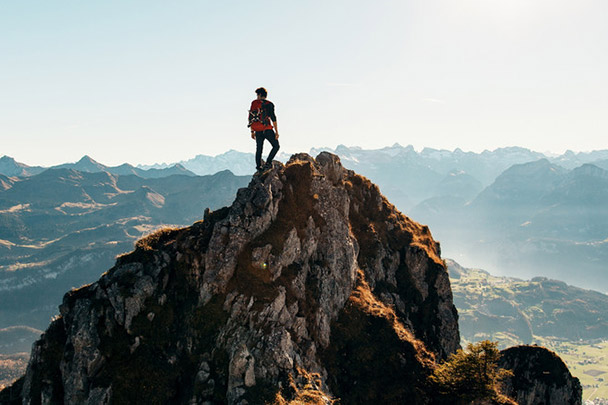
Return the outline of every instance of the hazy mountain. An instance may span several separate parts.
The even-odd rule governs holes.
[[[224,170],[229,170],[237,175],[252,175],[255,171],[255,154],[252,152],[241,152],[233,150],[214,156],[200,154],[188,160],[181,161],[177,164],[198,175],[206,175],[215,173]],[[165,169],[171,165],[163,162],[151,165],[137,165],[138,168],[147,170],[156,169]],[[285,163],[289,159],[290,155],[280,151],[275,159]],[[269,149],[265,149],[263,155],[263,159],[268,153]],[[254,145],[252,150],[256,150]]]
[[[608,336],[608,296],[599,292],[578,288],[559,281],[540,277],[524,280],[515,278],[494,276],[484,270],[464,268],[454,261],[448,259],[447,261],[455,304],[459,313],[459,323],[462,336],[469,341],[476,341],[484,339],[499,340],[505,345],[527,343],[532,343],[533,336],[546,337],[554,337],[572,341],[598,339],[602,339]]]
[[[138,168],[126,163],[119,166],[112,167],[101,164],[86,155],[77,162],[61,164],[47,168],[38,166],[33,167],[17,162],[13,158],[6,156],[0,157],[0,176],[17,177],[26,177],[35,175],[49,169],[70,169],[82,172],[91,173],[106,172],[118,175],[135,175],[145,178],[156,178],[179,174],[191,176],[195,174],[179,164],[168,165],[162,168],[155,168],[147,170]],[[2,179],[0,178],[0,187],[2,187]]]
[[[501,172],[516,164],[539,160],[546,157],[543,154],[519,147],[500,148],[493,151],[485,151],[481,153],[467,152],[457,149],[453,151],[425,148],[417,153],[411,145],[406,147],[396,144],[390,147],[372,150],[340,145],[332,152],[338,154],[346,167],[358,171],[378,184],[383,192],[402,210],[407,211],[426,200],[438,198],[463,199],[467,201],[474,198],[484,187],[490,185]],[[312,149],[316,153],[320,149]]]
[[[435,196],[435,189],[439,187],[442,180],[451,173],[460,173],[469,176],[473,182],[480,182],[482,186],[487,186],[503,171],[514,164],[537,160],[546,156],[540,153],[517,147],[501,148],[494,151],[485,151],[481,153],[467,152],[457,149],[453,151],[426,148],[417,153],[412,146],[403,146],[396,144],[390,147],[372,150],[340,145],[335,149],[327,148],[312,148],[310,154],[316,154],[324,150],[337,154],[347,168],[357,171],[376,182],[392,201],[402,209],[407,209],[427,198]],[[194,158],[178,162],[185,167],[198,175],[214,173],[220,170],[228,169],[237,174],[251,174],[255,171],[254,154],[232,150],[216,156],[198,155]],[[167,163],[151,165],[138,165],[140,169],[165,168]],[[289,154],[279,153],[277,160],[284,162],[289,158]]]
[[[453,151],[425,148],[420,152],[416,152],[411,145],[406,147],[396,144],[392,146],[374,150],[367,150],[356,147],[347,147],[343,145],[338,146],[335,151],[349,168],[364,169],[363,173],[371,178],[370,174],[364,173],[370,169],[374,169],[376,162],[382,161],[385,166],[390,165],[401,166],[406,161],[414,167],[425,167],[429,170],[444,176],[451,172],[464,172],[478,180],[485,186],[491,183],[502,171],[515,164],[528,162],[544,158],[543,154],[518,147],[499,148],[493,151],[485,151],[481,153],[467,152],[457,149]],[[400,173],[405,176],[410,173]]]
[[[467,201],[478,195],[478,193],[482,191],[483,187],[482,183],[472,176],[463,171],[453,170],[446,175],[436,186],[433,192],[434,196],[448,196],[462,199]]]
[[[542,197],[541,205],[542,209],[531,217],[526,226],[528,233],[548,238],[559,238],[565,235],[570,239],[578,242],[597,241],[602,241],[608,237],[608,171],[591,164],[585,164],[561,177],[561,181],[557,184]]]
[[[316,154],[322,150],[327,150],[339,155],[346,167],[356,170],[376,182],[392,201],[402,210],[407,210],[427,199],[440,196],[448,195],[468,198],[478,186],[473,184],[479,182],[484,187],[490,185],[499,174],[513,165],[545,159],[556,165],[570,169],[589,163],[597,162],[600,167],[608,160],[608,150],[575,153],[570,151],[558,156],[550,156],[521,147],[508,147],[479,153],[467,152],[457,149],[452,151],[426,148],[417,153],[411,145],[406,147],[396,144],[390,147],[372,150],[340,145],[335,149],[327,148],[312,148],[311,153]],[[172,174],[187,174],[208,175],[224,170],[229,170],[238,175],[251,175],[255,170],[253,147],[250,153],[231,150],[216,156],[198,155],[191,159],[171,164],[140,165],[136,167],[126,164],[115,167],[107,167],[86,156],[78,162],[56,166],[91,172],[104,170],[119,175],[134,174],[144,177],[160,177]],[[446,194],[442,184],[451,173],[459,173],[469,177],[470,184],[461,189],[458,195],[452,193]],[[282,151],[276,156],[279,161],[285,162],[290,156]],[[163,172],[172,167],[173,172]],[[12,175],[1,170],[1,174]],[[473,187],[466,192],[466,187]]]
[[[496,178],[494,182],[480,193],[471,203],[468,207],[470,211],[475,212],[482,224],[497,227],[518,227],[528,219],[531,211],[536,211],[545,206],[545,202],[541,201],[546,194],[554,189],[559,181],[563,179],[566,170],[558,166],[551,164],[546,158],[536,161],[512,166]]]
[[[190,160],[179,162],[186,168],[199,175],[210,174],[223,170],[230,170],[234,173],[240,175],[245,175],[255,173],[255,159],[253,153],[247,153],[231,150],[220,155],[213,157],[200,154]]]
[[[156,178],[169,176],[175,174],[179,174],[191,176],[195,174],[179,164],[168,165],[167,167],[161,168],[154,168],[147,170],[135,167],[126,163],[119,166],[112,167],[106,166],[94,160],[86,154],[85,156],[75,163],[67,163],[51,167],[51,169],[71,169],[82,172],[94,173],[101,172],[106,172],[117,175],[136,175],[145,178]]]
[[[580,166],[587,163],[591,163],[596,164],[596,162],[608,160],[608,150],[600,150],[588,152],[580,152],[576,153],[570,150],[561,155],[549,158],[552,162],[561,166],[568,169],[572,169]]]
[[[238,177],[227,171],[210,176],[175,175],[167,177],[146,179],[133,175],[124,176],[111,174],[106,171],[90,173],[63,168],[46,170],[38,175],[13,179],[4,190],[0,189],[0,328],[18,325],[43,327],[56,311],[63,291],[91,282],[113,262],[116,255],[131,249],[136,239],[161,226],[190,224],[202,218],[205,208],[224,206],[233,200],[237,189],[247,184],[249,177]]]
[[[469,263],[478,263],[497,271],[515,271],[522,277],[545,271],[554,273],[544,275],[588,286],[600,281],[598,288],[605,288],[602,263],[608,255],[603,231],[606,218],[601,207],[603,184],[597,173],[592,175],[566,168],[582,162],[597,161],[599,170],[608,155],[607,150],[584,153],[567,152],[559,156],[549,156],[520,147],[510,147],[477,153],[426,148],[418,153],[413,147],[396,144],[390,147],[372,150],[340,145],[334,151],[341,159],[345,167],[355,170],[373,180],[399,209],[416,219],[431,225],[447,252],[452,256]],[[197,173],[212,172],[225,168],[248,174],[253,173],[253,153],[232,151],[214,157],[201,155],[182,163],[187,166],[174,165],[172,170],[180,172],[189,169]],[[170,166],[165,164],[146,170],[127,165],[109,168],[86,156],[78,162],[64,166],[90,171],[104,171],[121,175],[131,173],[146,177],[167,175]],[[576,282],[570,272],[571,267],[583,269],[585,276]],[[0,177],[0,189],[12,187],[13,178]],[[146,199],[152,204],[152,192]]]
[[[608,273],[605,266],[608,254],[608,172],[594,165],[587,164],[569,171],[542,158],[538,161],[513,166],[497,177],[496,181],[486,188],[472,201],[455,197],[435,198],[424,201],[409,212],[416,219],[432,227],[446,254],[469,263],[474,262],[499,273],[522,277],[541,275],[566,281],[578,286],[608,291]]]
[[[92,173],[105,171],[106,166],[94,160],[89,156],[85,154],[78,162],[74,163],[68,163],[52,166],[51,169],[72,169],[78,171]]]
[[[350,148],[340,145],[335,152],[343,161],[344,166],[363,174],[379,185],[383,193],[398,207],[402,210],[406,210],[419,201],[432,197],[439,184],[447,174],[439,171],[424,162],[411,146],[404,148],[399,145],[377,150],[365,150],[357,148]]]
[[[603,159],[605,160],[598,160],[593,162],[594,165],[603,169],[608,170],[608,159]]]
[[[36,166],[36,167],[29,166],[25,164],[17,162],[12,158],[6,155],[0,158],[0,174],[10,177],[19,176],[17,177],[25,176],[29,176],[37,174],[44,170],[44,168]]]
[[[407,159],[409,165],[416,167],[423,166],[435,173],[445,176],[451,172],[461,172],[469,175],[480,182],[484,187],[489,185],[504,171],[514,165],[546,159],[555,165],[568,169],[572,169],[587,163],[599,162],[608,160],[608,150],[575,153],[570,151],[558,156],[551,156],[519,147],[511,147],[499,148],[492,151],[486,150],[480,153],[470,152],[465,152],[458,148],[452,151],[426,148],[417,153],[412,146],[403,146],[396,144],[390,147],[372,150],[340,145],[335,149],[327,148],[313,148],[311,153],[316,153],[322,150],[328,150],[339,155],[346,167],[359,170],[374,181],[373,176],[378,161],[387,166],[394,164],[396,168],[404,165],[403,161]],[[401,171],[401,176],[406,176],[410,173]],[[398,181],[402,179],[397,177],[391,181]]]

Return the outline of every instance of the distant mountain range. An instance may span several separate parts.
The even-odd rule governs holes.
[[[198,175],[206,175],[215,173],[224,170],[229,170],[237,175],[250,175],[255,172],[255,157],[254,153],[250,153],[230,150],[226,152],[215,156],[211,156],[200,154],[188,160],[183,160],[178,163],[159,163],[151,165],[138,165],[137,167],[144,170],[157,169],[164,169],[176,164],[178,164]],[[280,151],[275,159],[285,163],[291,155]]]
[[[501,148],[480,153],[426,148],[418,152],[411,146],[395,145],[374,150],[339,145],[333,152],[340,156],[344,166],[370,178],[399,209],[418,221],[429,225],[435,237],[442,242],[444,253],[465,263],[479,265],[497,272],[522,277],[547,276],[585,287],[608,291],[608,275],[605,264],[608,258],[608,242],[605,174],[608,169],[608,150],[576,153],[569,151],[556,157],[518,147]],[[254,155],[232,150],[217,156],[200,155],[180,163],[135,167],[128,165],[107,167],[86,156],[77,163],[62,166],[89,172],[133,173],[141,177],[165,176],[172,170],[180,173],[206,175],[226,168],[237,174],[253,174]],[[0,190],[11,187],[14,173],[34,170],[12,161],[12,172],[0,170]],[[0,168],[7,167],[10,158],[4,158]],[[287,154],[278,157],[285,161]],[[310,152],[315,156],[320,149]]]
[[[427,199],[435,197],[455,197],[467,200],[474,198],[485,187],[489,186],[502,172],[514,165],[546,159],[566,169],[572,169],[586,163],[606,164],[608,157],[608,150],[576,153],[570,151],[558,156],[550,156],[521,147],[508,147],[479,153],[467,152],[457,149],[453,151],[425,148],[418,153],[412,146],[395,145],[375,150],[368,150],[356,147],[339,146],[331,152],[338,154],[345,166],[365,175],[377,184],[389,199],[405,212]],[[318,152],[314,149],[311,154]]]
[[[17,325],[25,325],[36,328],[43,328],[57,311],[57,306],[64,292],[97,279],[101,273],[111,266],[116,255],[131,250],[135,240],[159,227],[171,225],[187,225],[203,218],[205,207],[213,209],[227,205],[233,201],[237,189],[246,185],[250,178],[235,176],[227,170],[210,176],[174,175],[158,178],[144,178],[134,175],[111,174],[107,171],[95,172],[78,171],[70,168],[55,168],[27,177],[1,177],[0,200],[0,329]]]
[[[519,147],[508,147],[479,153],[467,152],[457,149],[452,151],[428,148],[418,152],[410,145],[405,147],[395,143],[393,146],[372,150],[340,145],[336,148],[312,148],[310,154],[315,155],[324,150],[339,155],[343,164],[354,170],[363,170],[371,178],[376,174],[381,174],[383,168],[389,167],[391,172],[401,168],[413,168],[420,170],[426,168],[441,178],[452,172],[465,172],[477,179],[485,186],[489,185],[500,173],[514,164],[530,162],[544,158],[567,169],[571,169],[587,163],[594,163],[601,167],[608,166],[608,150],[576,153],[569,151],[557,156],[542,153]],[[254,154],[232,150],[213,156],[200,154],[188,160],[182,160],[178,164],[199,175],[204,175],[227,169],[238,175],[252,173],[254,169]],[[137,165],[142,169],[163,169],[175,164],[160,163],[151,165]],[[290,154],[282,152],[277,156],[277,160],[284,162],[289,158]]]
[[[45,170],[45,168],[38,166],[29,166],[23,163],[17,162],[12,157],[6,156],[2,156],[0,159],[0,174],[5,176],[12,177],[20,177],[31,176],[39,173]]]
[[[495,276],[483,270],[465,268],[449,258],[447,261],[455,304],[458,310],[461,336],[468,341],[477,341],[485,339],[498,340],[505,347],[517,344],[531,344],[535,337],[551,337],[570,341],[604,339],[608,336],[608,296],[598,292],[575,287],[560,281],[539,277],[528,280]]]
[[[443,196],[448,192],[461,198],[473,198],[485,187],[489,185],[505,170],[514,165],[545,159],[566,169],[572,169],[587,163],[592,163],[608,170],[608,150],[575,153],[570,150],[559,156],[549,155],[519,147],[508,147],[479,153],[467,152],[457,149],[452,151],[426,148],[418,152],[411,146],[403,146],[396,144],[389,147],[371,150],[341,145],[334,149],[328,148],[312,148],[310,155],[316,155],[324,149],[339,155],[344,166],[363,174],[379,185],[384,194],[403,211],[407,211],[428,198]],[[180,161],[178,164],[198,175],[205,175],[228,169],[239,176],[254,173],[254,154],[231,150],[216,156],[198,155],[192,159]],[[164,163],[152,165],[138,165],[142,169],[164,169],[171,165]],[[284,162],[289,158],[289,154],[280,153],[277,159]]]
[[[312,148],[310,155],[317,155],[320,151],[325,150],[339,155],[344,165],[349,168],[360,172],[378,183],[383,190],[395,188],[395,180],[408,180],[401,177],[404,172],[411,176],[418,175],[425,181],[431,181],[434,187],[438,187],[456,175],[466,174],[472,183],[473,192],[480,182],[483,188],[492,183],[498,175],[513,165],[545,159],[566,169],[572,169],[589,162],[608,171],[608,150],[576,153],[569,151],[557,156],[542,153],[519,147],[507,147],[479,153],[462,151],[458,148],[452,151],[439,149],[425,148],[418,153],[411,145],[405,146],[394,144],[393,146],[371,150],[340,145],[336,148]],[[160,177],[171,174],[188,174],[185,170],[197,175],[209,175],[228,169],[236,175],[251,175],[255,170],[254,153],[230,150],[224,153],[214,156],[199,154],[193,158],[175,163],[162,163],[132,166],[126,163],[120,166],[109,167],[97,162],[88,156],[84,156],[79,162],[59,165],[51,168],[70,168],[81,171],[92,172],[106,171],[118,175],[134,174],[144,177]],[[8,177],[33,175],[47,169],[39,166],[34,167],[19,163],[7,156],[0,158],[0,173]],[[408,193],[411,207],[437,193],[427,187],[422,187],[412,179],[410,185],[414,185]],[[283,162],[289,160],[290,154],[281,151],[276,159]],[[178,172],[164,172],[172,168]],[[403,209],[410,208],[397,203]]]
[[[145,178],[157,178],[164,177],[175,174],[181,174],[191,176],[196,175],[179,164],[168,165],[163,168],[151,168],[146,170],[138,168],[126,163],[119,166],[111,167],[101,164],[86,155],[75,163],[68,163],[45,168],[38,166],[30,166],[17,162],[13,158],[6,156],[0,157],[0,174],[9,177],[26,177],[35,175],[49,169],[73,169],[81,172],[92,173],[106,172],[117,175],[134,175]]]

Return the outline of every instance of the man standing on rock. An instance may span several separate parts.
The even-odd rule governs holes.
[[[256,170],[261,171],[272,167],[272,161],[278,151],[280,146],[278,140],[279,136],[276,116],[274,110],[274,104],[266,99],[267,95],[267,90],[262,87],[255,90],[257,97],[251,104],[248,120],[248,125],[251,129],[251,137],[256,140],[257,145],[255,158],[256,162]],[[272,146],[272,150],[269,154],[265,164],[263,167],[261,158],[264,140],[268,140]]]

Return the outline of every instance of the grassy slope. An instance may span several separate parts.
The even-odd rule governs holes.
[[[549,348],[554,351],[565,361],[573,375],[579,378],[583,387],[583,400],[590,400],[601,398],[608,399],[608,341],[603,341],[598,343],[561,341],[549,338],[537,337],[540,344]]]
[[[603,333],[601,328],[608,314],[608,297],[602,294],[573,287],[560,282],[543,279],[534,279],[530,281],[494,276],[482,270],[463,268],[448,260],[455,302],[460,315],[460,330],[464,342],[490,339],[499,342],[500,347],[504,348],[525,342],[521,337],[522,331],[517,329],[518,319],[527,320],[532,334],[531,341],[555,351],[567,364],[572,374],[580,379],[584,389],[583,399],[608,398],[608,335]]]

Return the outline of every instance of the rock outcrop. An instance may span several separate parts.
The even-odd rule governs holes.
[[[204,219],[186,228],[161,230],[137,242],[135,251],[117,258],[115,266],[94,283],[66,293],[58,316],[33,348],[26,375],[0,396],[0,402],[92,404],[116,403],[237,404],[281,403],[313,396],[316,403],[329,403],[336,397],[344,404],[397,403],[427,404],[439,401],[428,378],[438,363],[459,349],[459,331],[447,270],[428,228],[416,223],[395,209],[369,180],[343,168],[337,156],[323,152],[314,159],[306,154],[294,155],[286,165],[275,162],[271,170],[253,178],[248,187],[239,190],[232,206],[205,213]]]
[[[429,402],[431,396],[426,380],[436,361],[446,358],[459,347],[459,332],[447,272],[429,230],[398,212],[368,180],[342,167],[336,155],[322,153],[315,159],[305,154],[294,155],[286,165],[275,162],[272,170],[252,180],[247,188],[240,189],[232,206],[205,214],[205,219],[187,228],[162,230],[138,242],[134,251],[117,259],[116,265],[97,282],[65,294],[60,313],[34,347],[23,385],[23,403],[207,403],[258,404],[273,400],[280,391],[289,399],[289,385],[304,373],[318,374],[321,390],[348,403],[391,402],[407,398],[418,403]]]
[[[514,375],[504,381],[504,393],[515,399],[519,405],[582,405],[582,388],[578,379],[572,376],[564,362],[553,352],[543,347],[535,346],[515,346],[502,351],[500,363],[501,367],[512,371]]]

